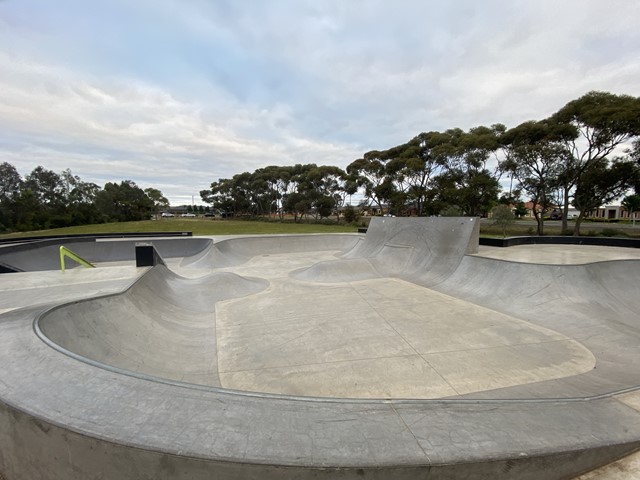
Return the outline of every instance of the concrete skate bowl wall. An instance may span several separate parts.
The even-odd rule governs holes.
[[[0,364],[0,472],[11,480],[42,478],[77,480],[92,478],[131,480],[140,478],[205,480],[211,478],[230,479],[439,479],[564,480],[639,449],[640,413],[631,404],[590,389],[590,372],[571,385],[562,380],[527,386],[528,391],[507,389],[467,398],[428,400],[315,398],[228,391],[218,387],[211,348],[217,334],[209,327],[218,301],[264,291],[265,283],[220,272],[186,280],[158,265],[124,293],[56,306],[13,311],[0,317]],[[628,293],[636,277],[630,264],[618,281],[608,282],[617,270],[604,264],[573,274],[567,270],[517,264],[510,274],[511,263],[468,256],[471,235],[459,243],[442,228],[436,243],[411,220],[410,228],[391,220],[390,236],[381,235],[382,242],[346,236],[340,249],[327,238],[310,240],[311,247],[345,252],[343,260],[324,262],[325,268],[304,269],[308,287],[318,280],[335,281],[337,273],[349,283],[355,277],[332,265],[367,263],[373,276],[405,276],[395,262],[407,270],[407,280],[426,283],[448,294],[495,306],[496,310],[519,312],[532,321],[552,323],[572,311],[561,302],[572,302],[578,313],[569,318],[573,334],[582,330],[584,343],[608,336],[629,337],[619,352],[597,367],[608,373],[612,389],[630,382],[624,371],[639,365],[630,352],[637,347],[638,332],[630,312],[617,324],[613,309],[605,319],[610,323],[598,326],[598,316]],[[212,265],[238,265],[255,255],[288,251],[284,239],[264,240],[253,237],[208,244],[181,263],[180,268],[206,269]],[[608,294],[593,318],[592,302],[578,291],[593,277]],[[41,330],[56,341],[56,350],[44,344],[33,333],[33,320],[39,317]],[[101,335],[106,339],[96,349],[80,342]],[[592,344],[600,356],[602,348],[618,349],[613,343]],[[141,318],[141,327],[131,326],[133,316]],[[559,400],[552,394],[569,385]],[[94,368],[107,360],[115,367]],[[417,248],[410,245],[413,237],[423,243]],[[167,358],[158,359],[157,351],[168,351]],[[578,281],[574,291],[562,285]],[[183,368],[186,361],[195,363],[193,370]],[[423,268],[434,273],[422,278]]]
[[[379,277],[398,277],[423,286],[437,284],[445,279],[455,271],[465,254],[476,253],[478,249],[479,229],[478,218],[468,217],[436,218],[411,218],[377,217],[372,219],[365,237],[338,260],[321,262],[309,268],[295,272],[292,276],[304,280],[323,282],[339,282],[360,280]]]
[[[352,248],[362,240],[363,236],[352,234],[313,234],[311,235],[283,235],[255,236],[224,239],[210,245],[197,254],[185,258],[179,266],[183,267],[200,269],[219,268],[239,265],[257,255],[333,250],[343,252]]]
[[[220,387],[218,376],[215,325],[215,306],[217,302],[254,294],[268,287],[267,280],[248,278],[226,272],[215,272],[193,279],[182,278],[161,265],[150,270],[123,293],[62,305],[41,316],[36,325],[38,332],[55,348],[81,359],[124,371],[181,382]],[[194,253],[181,261],[181,267],[189,269],[210,269],[225,266],[242,264],[256,255],[329,250],[341,251],[350,248],[360,240],[359,235],[291,235],[293,236],[247,237],[230,239],[214,244],[210,240],[196,242],[192,239],[153,243],[158,249],[171,257]],[[128,258],[133,242],[90,242],[77,244],[78,249],[93,259]],[[47,249],[35,255],[51,253]]]
[[[92,238],[73,238],[36,241],[25,244],[8,246],[0,249],[0,265],[4,265],[13,271],[43,271],[60,269],[60,263],[59,250],[60,246],[66,246],[82,258],[92,263],[124,261],[135,260],[135,245],[140,242],[152,243],[160,255],[164,258],[186,257],[195,255],[212,245],[212,240],[204,238],[130,239],[105,239],[94,237]],[[77,268],[76,262],[68,262],[68,268]]]
[[[626,367],[640,363],[640,298],[637,293],[640,260],[617,260],[578,265],[549,265],[512,262],[467,255],[452,275],[432,289],[533,323],[578,341],[597,356],[597,364],[591,371],[561,379],[510,388],[502,391],[488,391],[473,395],[478,398],[566,398],[580,396],[610,395],[621,391],[638,389],[640,385],[640,369]]]
[[[129,372],[200,385],[220,386],[217,367],[215,316],[215,302],[253,294],[267,287],[267,281],[240,277],[232,273],[213,273],[197,279],[185,279],[160,265],[150,270],[123,293],[76,302],[55,308],[41,316],[37,321],[36,328],[51,346],[77,358]]]

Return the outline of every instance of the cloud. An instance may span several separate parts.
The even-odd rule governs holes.
[[[345,166],[368,150],[393,147],[424,131],[498,123],[514,126],[525,120],[545,118],[569,101],[593,89],[640,95],[639,33],[635,21],[640,15],[640,4],[619,0],[516,1],[490,0],[485,2],[357,1],[235,1],[119,0],[98,4],[73,0],[51,3],[38,0],[0,3],[0,160],[12,162],[24,174],[39,164],[56,171],[68,168],[84,179],[98,183],[131,179],[143,186],[159,187],[172,202],[185,201],[215,180],[271,164],[315,163]]]
[[[2,154],[4,159],[17,166],[23,173],[39,164],[57,171],[68,168],[88,181],[111,181],[132,179],[146,185],[165,185],[167,195],[177,198],[196,194],[215,179],[258,168],[267,164],[288,164],[304,162],[335,163],[338,158],[356,158],[357,150],[350,147],[298,137],[294,132],[277,129],[287,115],[286,110],[276,108],[271,111],[254,109],[221,99],[230,104],[224,112],[208,113],[206,106],[181,102],[159,88],[135,82],[119,82],[79,76],[63,69],[15,61],[6,55],[0,55],[0,69],[8,74],[0,79],[0,124],[5,136],[12,138]],[[262,132],[254,137],[245,137],[232,128]],[[180,179],[174,186],[171,179]]]

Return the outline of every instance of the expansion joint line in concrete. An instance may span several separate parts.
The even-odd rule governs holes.
[[[428,464],[432,463],[431,459],[419,440],[418,439],[403,417],[397,410],[393,404],[390,404],[391,409],[392,409],[398,418],[402,423],[406,429],[411,435],[414,439],[417,445],[423,453],[426,459]]]
[[[426,363],[431,370],[435,372],[443,381],[446,384],[458,395],[461,394],[442,376],[438,370],[434,368],[428,360],[414,348],[411,344],[394,326],[390,324],[384,316],[378,311],[376,307],[369,302],[366,297],[363,296],[361,292],[356,289],[353,289],[367,305],[382,319],[405,343],[409,348],[414,351],[416,355],[422,359],[422,361]]]

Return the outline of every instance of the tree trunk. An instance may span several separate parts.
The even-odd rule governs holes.
[[[578,218],[576,220],[573,232],[573,236],[580,236],[580,229],[583,218],[583,211],[580,211]]]
[[[569,190],[570,189],[564,188],[563,196],[564,196],[563,200],[562,219],[562,227],[561,229],[563,233],[568,229],[568,220],[569,198]]]
[[[543,236],[544,234],[544,211],[540,212],[537,212],[534,207],[534,216],[536,220],[537,224],[537,235],[539,236]]]

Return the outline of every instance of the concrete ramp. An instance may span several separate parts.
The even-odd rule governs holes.
[[[201,269],[224,268],[243,264],[256,255],[265,255],[289,253],[325,251],[329,250],[346,251],[352,248],[362,239],[359,235],[349,234],[316,234],[312,235],[281,235],[255,236],[225,239],[212,244],[197,254],[187,257],[180,263],[180,267]]]
[[[613,261],[583,265],[528,264],[477,257],[478,220],[471,218],[376,218],[367,234],[254,237],[155,245],[181,276],[162,266],[122,274],[109,268],[0,276],[10,286],[0,297],[25,296],[0,316],[0,478],[84,480],[88,478],[181,480],[234,479],[428,479],[565,480],[640,449],[640,303],[637,292],[640,261]],[[78,244],[78,253],[95,261],[113,261],[134,252],[130,241],[103,245]],[[41,256],[55,244],[40,244],[4,257],[25,269],[43,268]]]
[[[44,314],[38,321],[38,328],[54,347],[98,363],[140,374],[203,385],[219,386],[214,310],[217,301],[241,297],[262,291],[268,285],[265,280],[244,278],[232,273],[217,272],[197,279],[185,279],[173,273],[163,266],[157,266],[150,270],[130,288],[121,294],[105,296],[60,306]]]
[[[452,274],[461,262],[464,255],[478,252],[479,239],[479,220],[471,217],[417,218],[376,217],[372,219],[366,236],[338,260],[318,263],[309,268],[292,273],[292,276],[301,280],[323,282],[346,282],[381,277],[398,277],[425,286],[433,285],[439,283]]]

